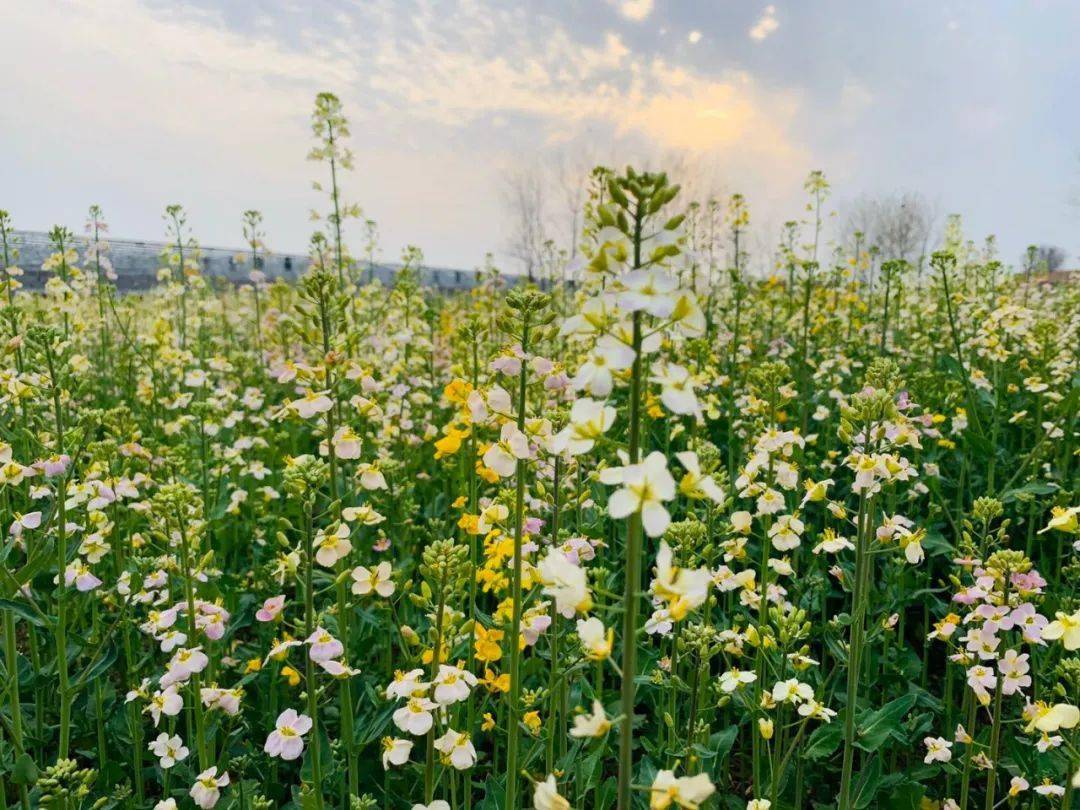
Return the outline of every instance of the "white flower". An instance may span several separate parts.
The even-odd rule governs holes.
[[[591,714],[583,714],[575,715],[573,719],[574,725],[570,732],[570,736],[577,738],[592,738],[601,737],[607,734],[611,727],[611,722],[607,717],[602,703],[594,698]]]
[[[433,682],[435,686],[433,694],[434,699],[440,706],[446,706],[467,700],[472,688],[477,682],[476,676],[472,672],[453,666],[440,664],[438,672]]]
[[[158,757],[160,767],[164,769],[170,768],[178,762],[183,760],[189,755],[189,749],[183,745],[182,739],[177,735],[170,735],[163,731],[157,738],[148,744],[148,749]]]
[[[662,453],[653,451],[642,462],[619,468],[606,470],[601,473],[601,480],[606,483],[613,482],[621,483],[622,487],[612,494],[608,502],[608,513],[615,519],[623,518],[640,511],[643,529],[651,537],[657,537],[663,534],[670,522],[670,515],[662,503],[673,499],[675,495],[675,482],[668,470],[666,459]]]
[[[690,777],[675,777],[672,770],[659,770],[650,789],[650,810],[665,810],[673,806],[695,810],[716,790],[708,775],[703,773]]]
[[[661,363],[653,367],[654,375],[649,379],[662,386],[660,399],[666,408],[674,414],[685,415],[700,415],[701,409],[695,394],[693,380],[689,371],[683,366],[672,363]]]
[[[551,548],[538,564],[538,572],[543,585],[543,593],[555,600],[557,611],[566,618],[570,618],[579,612],[584,613],[592,607],[592,601],[585,570],[569,561],[564,553],[557,548]]]
[[[757,677],[755,672],[736,669],[732,669],[722,673],[719,680],[721,690],[726,693],[732,693],[743,686],[754,682]]]
[[[398,728],[416,736],[422,736],[431,730],[434,722],[432,712],[438,705],[425,697],[416,696],[410,698],[406,704],[393,713],[393,721]]]
[[[676,621],[683,619],[689,612],[704,603],[708,596],[713,579],[712,574],[707,568],[693,569],[683,569],[673,564],[673,554],[666,541],[661,541],[656,560],[656,573],[651,586],[652,593],[667,602],[670,616]]]
[[[672,294],[677,290],[677,280],[666,271],[656,268],[631,270],[620,279],[625,289],[618,299],[619,308],[629,312],[643,310],[656,317],[667,318],[674,312],[677,298]]]
[[[409,760],[414,744],[411,740],[398,738],[384,737],[382,740],[382,746],[383,750],[382,759],[384,770],[388,770],[391,765],[398,766],[405,764]]]
[[[243,689],[226,689],[215,687],[205,687],[200,690],[200,697],[203,705],[210,709],[216,708],[231,716],[239,714],[241,700],[243,693]]]
[[[613,647],[614,629],[605,629],[603,623],[597,618],[591,617],[587,619],[579,619],[576,626],[578,635],[585,653],[590,660],[599,661],[607,659],[611,654]]]
[[[563,797],[558,794],[557,783],[554,775],[548,775],[545,781],[535,783],[533,800],[535,810],[572,810],[569,802]]]
[[[177,692],[175,685],[170,685],[162,691],[155,692],[146,709],[151,715],[156,728],[162,715],[175,716],[179,714],[183,707],[183,700]]]
[[[679,492],[687,497],[695,500],[708,499],[717,504],[722,504],[724,500],[724,492],[715,482],[711,476],[702,474],[699,460],[696,453],[691,451],[683,451],[675,454],[679,461],[688,472],[679,483]]]
[[[501,429],[499,441],[491,445],[483,456],[484,465],[492,470],[502,477],[510,477],[515,473],[518,460],[529,458],[529,443],[527,438],[513,422],[505,422]]]
[[[612,371],[621,371],[631,367],[635,357],[634,349],[612,335],[603,335],[598,340],[594,349],[579,369],[572,381],[573,386],[577,389],[584,389],[594,396],[605,397],[610,393],[613,387],[613,378]]]
[[[387,698],[410,698],[419,693],[425,692],[430,684],[421,681],[424,674],[423,669],[417,668],[408,672],[396,671],[393,680],[386,689]]]
[[[79,592],[86,592],[94,589],[102,584],[101,580],[93,574],[86,564],[81,559],[76,558],[65,568],[65,583],[69,588],[73,583]]]
[[[314,539],[318,549],[315,555],[316,562],[325,567],[332,567],[340,560],[346,557],[352,551],[352,546],[349,540],[350,530],[347,524],[342,521],[332,533],[321,533]]]
[[[229,773],[223,772],[219,777],[216,766],[212,766],[199,774],[195,783],[190,790],[189,794],[197,806],[205,810],[209,810],[216,805],[220,797],[220,788],[227,786],[230,782]]]
[[[388,489],[388,485],[382,472],[377,466],[367,463],[358,464],[357,471],[357,475],[362,488],[369,491]]]
[[[373,592],[384,598],[392,595],[395,590],[395,584],[392,580],[392,567],[388,561],[383,561],[370,570],[364,566],[359,566],[353,569],[351,576],[354,581],[351,589],[353,594],[360,595],[367,595]]]
[[[286,761],[298,759],[304,750],[303,736],[312,729],[312,720],[307,714],[299,714],[291,708],[282,712],[276,720],[276,728],[268,737],[264,746],[264,751],[272,757],[277,756]]]
[[[35,529],[39,527],[41,523],[42,513],[39,511],[35,511],[24,514],[15,513],[15,519],[12,523],[9,530],[10,535],[14,537],[20,537],[22,533],[25,529]]]
[[[796,679],[790,679],[775,683],[771,693],[773,700],[777,703],[791,703],[796,704],[813,699],[814,694],[811,686]]]
[[[354,432],[352,428],[346,425],[337,428],[331,441],[335,452],[335,456],[340,459],[358,459],[361,453],[362,443],[360,437]]]
[[[468,733],[458,732],[449,727],[445,734],[434,741],[435,748],[447,758],[452,766],[458,770],[464,770],[474,766],[476,759],[476,752]]]
[[[952,760],[952,743],[948,740],[942,737],[926,737],[923,742],[927,750],[924,760],[925,764],[930,764],[936,761],[944,763]]]
[[[569,424],[555,436],[553,449],[557,452],[565,451],[572,455],[580,455],[588,452],[594,447],[596,440],[610,428],[616,419],[616,409],[601,402],[584,397],[575,401],[571,408]]]
[[[290,402],[286,406],[288,410],[305,419],[329,411],[333,406],[333,402],[325,392],[317,392],[308,390],[304,397]]]

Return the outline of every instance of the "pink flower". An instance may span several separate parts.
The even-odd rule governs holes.
[[[286,599],[285,595],[280,595],[269,598],[264,601],[263,605],[256,613],[256,619],[261,622],[268,622],[277,620],[284,607]]]
[[[324,629],[319,626],[305,642],[310,645],[309,653],[312,660],[318,662],[340,657],[344,651],[343,644]]]
[[[35,529],[39,527],[41,523],[42,513],[39,511],[35,511],[24,514],[15,513],[15,519],[10,526],[9,533],[12,537],[20,537],[25,529]]]
[[[1015,627],[1022,630],[1024,641],[1030,644],[1044,644],[1041,634],[1043,629],[1049,622],[1046,617],[1038,613],[1033,604],[1029,603],[1024,603],[1015,608],[1010,617],[1013,621]]]
[[[69,588],[73,583],[79,592],[86,592],[94,589],[101,585],[102,581],[94,575],[86,565],[81,560],[77,559],[68,565],[65,571],[65,583]]]
[[[312,721],[310,717],[304,714],[299,714],[294,710],[290,708],[281,713],[277,719],[275,729],[268,737],[264,746],[264,751],[271,756],[277,756],[284,760],[294,760],[299,758],[304,748],[303,736],[312,728]]]

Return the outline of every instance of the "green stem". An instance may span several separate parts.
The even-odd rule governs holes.
[[[522,546],[524,515],[525,478],[527,471],[524,460],[518,460],[516,469],[514,548],[512,584],[512,619],[508,643],[510,647],[510,674],[511,688],[509,700],[507,727],[507,777],[504,810],[516,810],[518,806],[519,784],[519,718],[521,691],[519,639],[522,613]],[[517,425],[519,430],[524,430],[528,365],[524,357],[519,374],[519,384],[517,408]],[[530,327],[530,313],[526,309],[523,313],[523,326],[521,349],[524,356],[527,352]]]

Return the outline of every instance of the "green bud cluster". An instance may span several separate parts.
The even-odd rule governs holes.
[[[315,495],[328,479],[329,475],[329,468],[326,462],[312,455],[303,455],[291,459],[283,473],[283,485],[286,493],[297,500],[312,501]]]
[[[785,649],[796,642],[809,636],[812,628],[812,624],[805,609],[795,608],[789,612],[785,612],[781,607],[771,606],[768,610],[769,621],[777,630],[779,644]]]
[[[1080,657],[1075,656],[1060,660],[1055,668],[1055,674],[1061,682],[1055,689],[1061,697],[1073,697],[1080,693]]]
[[[1001,549],[991,554],[986,561],[985,566],[989,572],[1005,577],[1013,573],[1025,573],[1031,570],[1033,564],[1021,550]]]
[[[989,497],[980,497],[974,501],[972,508],[972,513],[976,519],[987,525],[1001,516],[1004,510],[1003,504],[995,498]]]
[[[690,654],[695,656],[700,663],[704,664],[719,653],[723,647],[720,637],[720,632],[716,627],[697,622],[686,624],[677,640],[677,648],[681,654]]]
[[[696,559],[702,555],[708,542],[707,529],[706,525],[697,519],[690,518],[685,520],[673,522],[669,525],[665,538],[675,552],[678,559],[689,562]]]
[[[40,805],[44,807],[56,805],[65,806],[72,800],[79,802],[89,794],[90,787],[96,778],[96,769],[80,769],[73,759],[59,759],[56,763],[45,768],[35,785],[41,793]]]

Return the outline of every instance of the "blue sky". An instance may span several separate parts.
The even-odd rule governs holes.
[[[158,238],[164,205],[181,201],[204,244],[239,244],[241,210],[263,209],[271,248],[302,251],[313,226],[306,213],[321,202],[310,187],[321,167],[307,162],[311,100],[320,89],[339,93],[351,123],[357,169],[345,178],[346,194],[379,222],[384,257],[395,258],[404,244],[418,244],[432,263],[471,268],[508,243],[504,177],[525,167],[547,172],[597,161],[679,166],[696,193],[743,191],[750,201],[757,247],[763,257],[783,221],[801,215],[803,177],[822,168],[834,186],[830,206],[841,211],[858,194],[920,191],[944,213],[959,212],[972,239],[995,233],[1008,262],[1030,242],[1052,242],[1077,255],[1080,130],[1080,59],[1073,34],[1080,29],[1080,3],[1065,0],[922,2],[594,0],[584,1],[284,0],[100,0],[81,2],[2,0],[5,90],[0,109],[0,203],[21,227],[43,228],[59,222],[80,228],[88,204],[101,203],[117,237]]]

